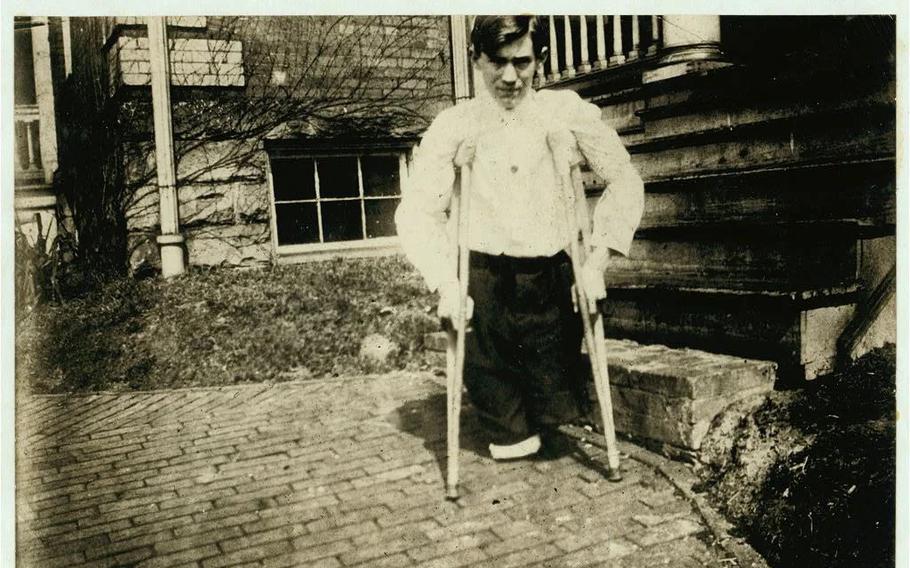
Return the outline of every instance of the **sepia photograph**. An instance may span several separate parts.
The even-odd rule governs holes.
[[[3,301],[3,565],[26,567],[352,567],[881,568],[902,565],[900,469],[908,462],[898,445],[906,357],[898,346],[898,291],[907,273],[898,224],[906,204],[906,10],[884,1],[853,13],[689,13],[638,14],[633,6],[554,3],[492,15],[470,14],[456,4],[418,15],[339,6],[322,14],[229,5],[205,15],[139,8],[127,13],[33,9],[23,2],[3,11]]]

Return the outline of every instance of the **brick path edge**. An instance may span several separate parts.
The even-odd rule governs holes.
[[[667,462],[666,458],[642,448],[626,444],[624,449],[628,457],[651,468],[659,473],[673,485],[695,509],[711,532],[719,546],[736,559],[737,565],[741,568],[770,568],[764,558],[743,539],[730,535],[731,523],[702,496],[695,493],[691,487],[697,479],[692,472],[679,462]],[[604,443],[596,435],[594,439],[586,438],[589,443],[605,449]],[[565,431],[577,438],[579,434],[572,428]]]

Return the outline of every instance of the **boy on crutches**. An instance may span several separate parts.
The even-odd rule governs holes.
[[[599,108],[567,90],[531,90],[533,75],[546,58],[546,32],[537,18],[529,16],[478,16],[471,35],[474,70],[483,79],[476,98],[443,111],[428,128],[418,149],[409,183],[395,216],[402,247],[432,290],[439,291],[439,316],[450,320],[461,312],[457,263],[449,232],[456,168],[468,164],[470,201],[467,212],[468,286],[465,313],[471,324],[465,336],[464,385],[489,435],[489,454],[499,461],[537,454],[552,428],[579,419],[587,402],[585,386],[590,368],[579,351],[585,332],[572,299],[573,271],[568,249],[578,233],[573,204],[579,205],[561,178],[559,160],[581,158],[608,184],[594,209],[589,255],[579,267],[578,284],[591,304],[606,296],[603,276],[613,253],[627,254],[642,214],[644,186],[616,132],[602,121]]]

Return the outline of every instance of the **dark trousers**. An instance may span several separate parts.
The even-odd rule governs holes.
[[[590,372],[580,352],[583,333],[579,315],[574,313],[571,292],[573,280],[570,259],[564,251],[552,257],[517,258],[472,252],[470,259],[469,293],[474,302],[474,311],[466,341],[465,382],[469,395],[494,443],[511,444],[526,438],[547,426],[566,423],[578,418],[586,406],[585,385]]]

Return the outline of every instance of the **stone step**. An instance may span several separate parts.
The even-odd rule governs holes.
[[[671,446],[684,452],[698,451],[713,419],[731,404],[749,398],[757,402],[774,387],[777,366],[774,362],[750,359],[685,348],[672,348],[661,345],[646,345],[627,340],[608,339],[606,343],[608,356],[615,426],[618,432],[637,438]],[[435,333],[427,335],[425,343],[428,349],[445,351],[445,333]],[[595,401],[593,383],[590,390]]]
[[[685,348],[672,348],[661,345],[642,345],[631,340],[606,340],[616,431],[689,450],[697,451],[714,418],[733,403],[749,398],[758,399],[773,389],[777,366],[774,362],[750,359]]]
[[[859,288],[854,285],[828,289],[770,290],[742,294],[731,290],[638,288],[608,290],[609,301],[604,303],[604,323],[608,335],[624,337],[643,343],[695,348],[742,358],[774,361],[778,363],[777,376],[781,380],[796,384],[805,379],[812,379],[833,369],[837,359],[837,340],[852,317]]]

